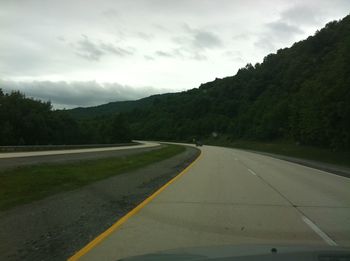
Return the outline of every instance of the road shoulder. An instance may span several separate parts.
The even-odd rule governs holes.
[[[247,151],[267,156],[287,161],[305,166],[316,169],[328,172],[337,175],[345,177],[350,178],[350,168],[345,167],[327,163],[310,160],[293,157],[276,154],[259,151],[249,150],[245,150]]]
[[[6,211],[0,212],[0,259],[9,260],[61,260],[69,257],[114,223],[160,187],[179,173],[198,156],[199,152],[196,148],[187,147],[186,151],[174,157],[151,165],[142,169],[119,175],[113,177],[76,190],[55,195],[51,197]]]

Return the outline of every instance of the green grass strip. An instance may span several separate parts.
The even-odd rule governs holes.
[[[0,171],[0,210],[8,209],[15,206],[31,202],[64,191],[72,190],[103,179],[143,167],[172,157],[184,151],[186,147],[174,145],[171,145],[152,151],[129,156],[83,161],[61,164],[44,164],[32,166],[20,167],[8,170]]]

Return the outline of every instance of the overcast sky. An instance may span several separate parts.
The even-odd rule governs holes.
[[[281,48],[290,46],[294,42],[305,38],[324,26],[329,21],[340,19],[350,13],[350,0],[344,0],[210,0],[118,0],[0,0],[0,87],[6,90],[19,89],[29,96],[52,101],[56,108],[96,105],[112,101],[136,99],[157,93],[179,91],[197,87],[202,83],[234,74],[247,63],[261,62],[264,56]]]

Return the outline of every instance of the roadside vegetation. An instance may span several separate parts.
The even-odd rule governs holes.
[[[128,172],[172,157],[184,151],[186,147],[175,145],[168,145],[157,150],[124,157],[110,158],[77,162],[65,164],[46,164],[22,167],[0,171],[0,210],[8,209],[17,205],[28,203],[61,192],[75,189],[106,178]]]
[[[325,27],[306,39],[266,56],[261,63],[249,64],[238,70],[236,75],[201,84],[201,86],[184,92],[156,95],[135,101],[112,103],[94,107],[57,111],[52,110],[51,104],[27,98],[19,92],[5,93],[0,90],[0,145],[74,144],[130,142],[131,138],[143,140],[162,140],[183,141],[204,140],[219,136],[229,138],[225,145],[269,152],[344,165],[349,165],[350,133],[350,15],[341,20],[328,23]],[[248,140],[251,142],[234,142],[237,140]]]
[[[249,64],[238,70],[236,75],[204,83],[198,88],[182,92],[157,95],[142,99],[131,104],[119,103],[108,104],[88,109],[74,110],[70,111],[71,115],[77,118],[92,115],[102,115],[114,107],[116,111],[122,112],[128,120],[132,135],[134,139],[167,140],[185,140],[190,141],[194,138],[205,139],[216,134],[230,136],[231,140],[252,140],[268,143],[283,140],[288,140],[301,145],[312,146],[334,150],[350,150],[350,33],[350,15],[341,20],[328,23],[325,27],[306,39],[294,44],[289,48],[280,49],[275,53],[267,55],[261,63]]]
[[[124,117],[119,113],[113,113],[107,116],[84,120],[75,120],[66,110],[53,110],[50,102],[45,102],[26,97],[25,95],[17,91],[6,93],[0,88],[0,146],[27,145],[45,145],[100,144],[123,143],[131,141],[130,131],[127,123]]]

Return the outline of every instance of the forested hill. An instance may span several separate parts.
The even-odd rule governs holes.
[[[112,114],[118,112],[127,112],[131,111],[135,109],[143,109],[148,108],[152,105],[153,101],[159,95],[156,95],[134,101],[122,101],[112,102],[92,107],[80,107],[69,110],[71,115],[78,119],[85,119]]]
[[[84,120],[75,120],[70,114],[65,111],[53,111],[50,102],[44,102],[27,97],[23,94],[17,91],[9,93],[4,93],[0,87],[0,146],[5,145],[49,145],[64,144],[68,145],[73,144],[92,144],[130,142],[130,131],[122,115],[118,114],[113,114],[100,118]]]
[[[303,144],[335,148],[350,148],[350,17],[346,16],[343,20],[328,23],[324,28],[305,40],[294,44],[291,48],[282,49],[265,57],[263,63],[253,65],[249,64],[244,68],[240,69],[236,75],[203,84],[198,88],[181,93],[162,95],[141,100],[140,103],[152,99],[151,103],[146,106],[140,106],[124,111],[129,121],[134,137],[146,139],[158,139],[189,140],[195,137],[206,137],[215,132],[233,139],[244,138],[260,140],[287,139]]]
[[[32,100],[18,92],[4,93],[0,88],[0,145],[108,143],[128,141],[132,138],[146,139],[187,140],[210,137],[215,134],[233,139],[248,139],[268,141],[276,139],[287,139],[298,143],[333,148],[350,149],[350,16],[338,22],[331,22],[313,36],[292,46],[265,57],[263,63],[254,65],[249,64],[234,76],[203,84],[198,88],[179,93],[156,95],[136,101],[119,102],[88,108],[83,108],[67,111],[52,111],[50,103]]]

